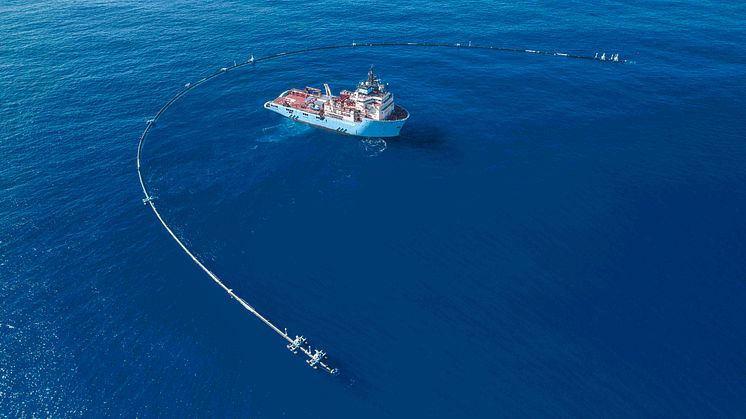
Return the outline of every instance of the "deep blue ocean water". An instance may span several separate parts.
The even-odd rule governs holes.
[[[746,7],[741,2],[533,2],[521,4],[480,1],[340,2],[53,1],[9,1],[0,4],[0,379],[0,416],[493,417],[746,417],[746,143]],[[584,54],[617,53],[635,63],[622,65],[554,57],[486,51],[417,48],[343,49],[295,56],[230,71],[186,94],[158,123],[144,146],[144,173],[166,220],[205,263],[268,318],[324,348],[341,372],[336,378],[314,370],[284,349],[284,342],[223,292],[185,256],[142,202],[134,161],[138,139],[147,121],[183,85],[249,56],[351,41],[463,42]],[[372,63],[412,116],[399,139],[359,140],[301,126],[261,109],[262,103],[288,88],[330,82],[334,91],[355,86]]]

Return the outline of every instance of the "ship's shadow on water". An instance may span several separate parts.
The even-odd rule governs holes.
[[[412,124],[404,127],[399,137],[396,138],[396,143],[402,146],[425,149],[440,150],[447,148],[447,136],[445,130],[435,125],[422,125]]]

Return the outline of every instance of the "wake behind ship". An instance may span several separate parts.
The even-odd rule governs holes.
[[[371,65],[366,81],[359,83],[355,91],[342,90],[338,96],[332,95],[329,85],[324,83],[324,92],[317,88],[293,89],[287,90],[275,99],[264,104],[265,108],[296,121],[348,135],[371,137],[397,137],[409,116],[408,110],[394,103],[393,95],[380,80]]]

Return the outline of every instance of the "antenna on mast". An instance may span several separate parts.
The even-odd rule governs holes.
[[[369,70],[368,75],[368,83],[372,85],[372,84],[376,83],[378,79],[376,74],[375,71],[375,66],[372,64]]]

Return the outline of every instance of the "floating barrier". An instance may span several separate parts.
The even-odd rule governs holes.
[[[394,42],[372,43],[357,43],[353,41],[351,44],[322,46],[277,53],[255,59],[253,53],[247,61],[227,67],[222,67],[217,71],[195,82],[186,83],[182,89],[160,108],[152,119],[147,120],[147,125],[139,139],[136,157],[137,172],[144,197],[142,201],[144,205],[149,206],[163,227],[188,256],[217,284],[232,298],[285,340],[290,351],[297,354],[298,350],[307,357],[306,363],[315,369],[320,368],[331,374],[338,374],[338,369],[330,366],[326,360],[327,356],[325,352],[319,349],[313,351],[306,338],[301,335],[291,339],[286,330],[282,331],[253,307],[240,297],[198,259],[175,233],[163,218],[156,206],[156,197],[149,192],[142,173],[141,157],[144,143],[151,130],[166,110],[189,91],[224,73],[237,68],[283,57],[318,51],[348,48],[371,47],[428,47],[476,49],[518,53],[526,53],[569,58],[601,61],[609,63],[627,63],[627,60],[620,59],[618,54],[597,53],[593,56],[589,56],[557,52],[499,47],[473,44],[470,40],[465,46],[460,43],[451,44],[441,43],[412,42],[402,43]]]

